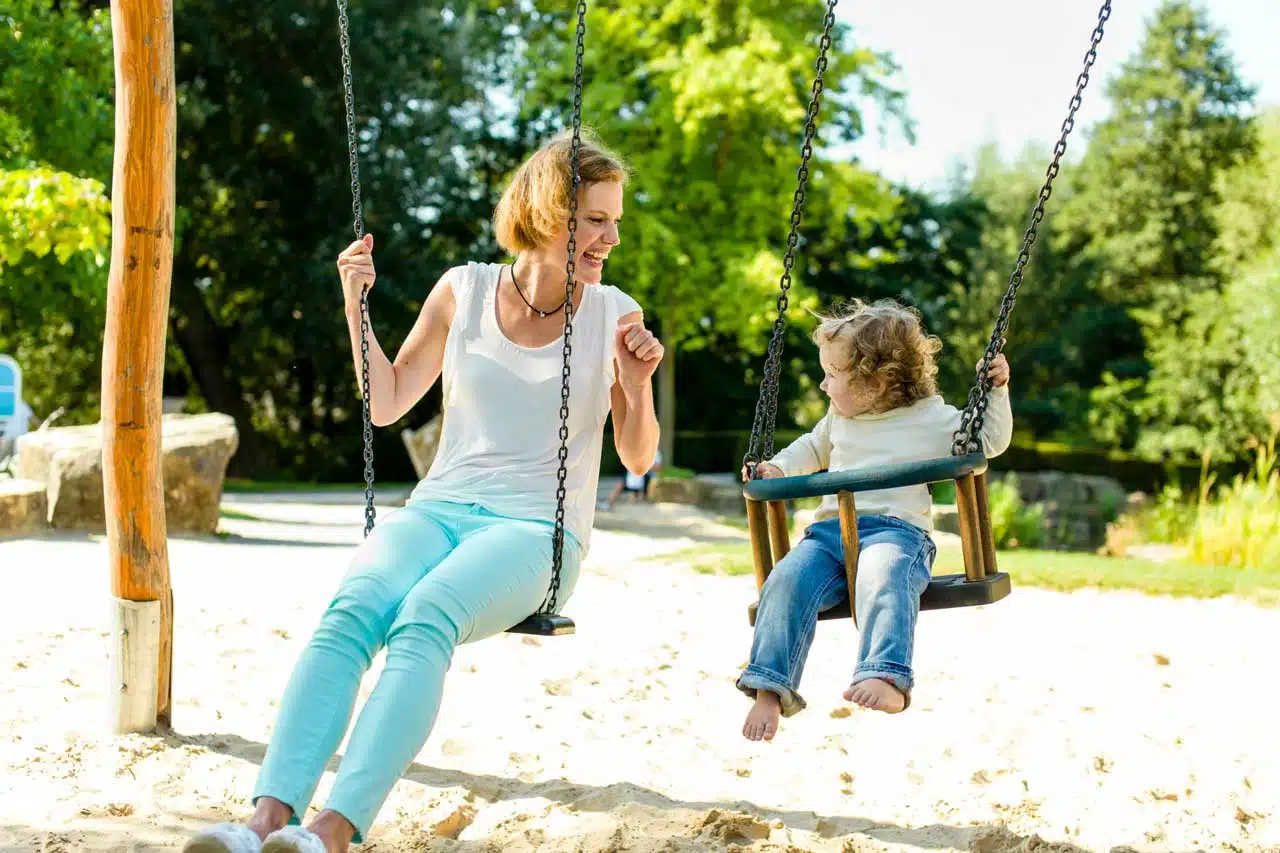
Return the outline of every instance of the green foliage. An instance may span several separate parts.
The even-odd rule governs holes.
[[[1248,110],[1254,90],[1242,80],[1221,32],[1210,23],[1207,12],[1185,0],[1167,0],[1156,13],[1138,50],[1108,87],[1111,115],[1096,127],[1061,218],[1068,244],[1095,280],[1093,288],[1100,300],[1125,308],[1142,330],[1143,345],[1131,354],[1146,363],[1137,373],[1112,370],[1121,381],[1138,376],[1146,381],[1138,398],[1120,386],[1126,404],[1123,430],[1112,418],[1094,437],[1130,436],[1137,420],[1135,447],[1147,457],[1195,458],[1200,446],[1228,447],[1239,434],[1228,398],[1236,392],[1230,376],[1240,360],[1237,332],[1221,320],[1222,266],[1215,261],[1215,249],[1222,245],[1219,202],[1229,175],[1256,156],[1256,132]],[[1227,242],[1237,252],[1242,238],[1238,233]]]
[[[823,10],[820,6],[762,0],[712,5],[688,0],[640,0],[589,8],[586,66],[592,70],[583,101],[584,120],[629,160],[633,170],[621,250],[610,264],[609,276],[636,296],[659,327],[669,350],[700,350],[721,336],[749,353],[761,353],[770,332],[782,266],[782,257]],[[892,214],[895,199],[880,179],[854,165],[821,159],[828,146],[861,133],[861,117],[853,104],[854,97],[873,97],[894,112],[901,98],[883,82],[893,68],[886,59],[852,43],[843,24],[835,29],[810,186],[804,237],[811,239],[827,230],[868,227]],[[572,55],[562,44],[571,29],[557,8],[530,49],[531,97],[525,98],[525,114],[561,123]],[[791,319],[802,321],[811,299],[798,284],[791,300]]]
[[[1015,475],[1008,475],[1002,478],[990,481],[988,487],[988,499],[993,538],[997,548],[1006,549],[1023,547],[1034,548],[1043,542],[1044,508],[1038,505],[1025,505],[1020,496]]]
[[[361,417],[334,259],[352,238],[350,182],[335,8],[324,0],[255,3],[186,0],[175,18],[179,104],[177,179],[185,223],[174,263],[171,330],[186,368],[171,384],[199,406],[230,413],[237,419],[242,441],[231,468],[238,475],[349,479],[361,470]],[[522,24],[508,3],[403,3],[375,0],[350,7],[350,31],[365,229],[374,236],[379,279],[369,301],[373,326],[381,345],[394,356],[434,282],[453,264],[494,256],[488,225],[500,180],[524,149],[530,131],[519,126],[511,137],[510,108],[499,101],[511,78],[507,53]],[[394,430],[376,430],[379,479],[391,480],[414,476]],[[411,417],[431,417],[437,391]]]
[[[38,0],[11,0],[0,14],[0,170],[0,350],[15,357],[24,369],[24,396],[40,417],[60,406],[66,408],[62,423],[87,423],[97,419],[100,378],[101,329],[110,228],[105,182],[110,179],[112,138],[112,48],[107,10],[86,11],[79,2],[52,4]]]
[[[1086,253],[1102,263],[1099,276],[1102,291],[1136,306],[1180,301],[1178,293],[1212,286],[1212,250],[1219,234],[1213,214],[1222,175],[1250,156],[1254,133],[1245,111],[1255,92],[1241,78],[1222,32],[1212,25],[1205,10],[1186,0],[1167,0],[1158,9],[1136,54],[1126,61],[1106,90],[1112,113],[1093,129],[1088,151],[1078,169],[1077,192],[1064,211],[1070,230],[1088,240]]]
[[[1110,114],[1087,135],[1078,129],[1037,240],[1008,335],[1018,442],[994,467],[1011,470],[1050,468],[1116,475],[1129,487],[1153,491],[1208,449],[1225,479],[1280,406],[1280,109],[1250,116],[1251,91],[1206,12],[1186,1],[1168,0],[1109,88]],[[165,393],[236,416],[243,441],[232,467],[243,475],[350,479],[360,471],[359,411],[332,259],[352,233],[335,12],[330,2],[183,0],[175,20],[179,84],[178,233]],[[698,470],[737,470],[758,392],[763,348],[771,331],[822,7],[760,0],[731,4],[640,1],[589,6],[585,119],[633,168],[621,249],[610,262],[609,279],[637,295],[677,363],[682,466]],[[350,10],[365,224],[376,238],[380,278],[373,297],[373,324],[384,347],[394,353],[438,274],[460,260],[498,258],[488,220],[505,177],[530,149],[566,123],[572,62],[570,6],[436,0],[412,6],[374,0]],[[950,402],[961,405],[1008,281],[1051,148],[1033,145],[1008,164],[984,147],[941,195],[898,188],[833,152],[862,132],[862,107],[870,101],[905,125],[903,95],[890,85],[894,65],[841,26],[835,32],[797,257],[780,387],[780,445],[823,410],[806,308],[845,299],[891,296],[917,306],[944,343],[939,384]],[[40,414],[68,404],[68,423],[96,419],[113,135],[111,35],[105,3],[8,0],[0,20],[0,348],[24,363],[29,400]],[[379,430],[376,451],[380,480],[413,476],[394,430]],[[410,417],[434,415],[435,394]]]
[[[1101,551],[1116,556],[1125,556],[1134,545],[1155,543],[1172,544],[1185,541],[1195,523],[1195,507],[1178,484],[1171,483],[1164,486],[1153,501],[1128,512],[1123,513],[1112,523],[1107,525],[1107,541]]]
[[[7,0],[0,14],[0,157],[0,165],[15,167],[45,164],[78,176],[107,181],[111,174],[113,135],[113,58],[109,14],[107,8],[88,9],[78,0],[51,3],[46,0]]]
[[[1280,471],[1276,466],[1276,441],[1280,431],[1280,416],[1273,420],[1271,437],[1265,442],[1254,439],[1246,443],[1253,454],[1253,463],[1248,471],[1236,474],[1228,484],[1214,488],[1218,478],[1209,468],[1211,453],[1203,453],[1198,487],[1192,495],[1176,484],[1167,485],[1153,503],[1123,517],[1109,532],[1108,551],[1122,553],[1135,543],[1164,543],[1185,548],[1192,560],[1202,565],[1247,570],[1280,571]]]
[[[1195,561],[1210,565],[1243,568],[1280,569],[1280,470],[1276,466],[1276,439],[1280,431],[1280,417],[1277,417],[1270,440],[1264,443],[1254,442],[1255,464],[1250,476],[1239,475],[1229,484],[1212,494],[1213,477],[1207,475],[1202,480],[1194,526],[1188,538],[1190,553]]]
[[[1232,277],[1259,266],[1259,258],[1280,246],[1280,108],[1273,106],[1261,112],[1256,119],[1257,154],[1220,175],[1217,190],[1220,201],[1214,213],[1219,239],[1212,259],[1224,277]],[[1271,257],[1269,266],[1275,268],[1275,258]]]
[[[20,264],[27,252],[40,259],[52,252],[60,264],[67,264],[76,253],[86,252],[98,268],[105,264],[110,235],[110,203],[100,182],[44,168],[8,171],[0,170],[0,212],[6,227],[0,235],[0,275],[9,266]]]

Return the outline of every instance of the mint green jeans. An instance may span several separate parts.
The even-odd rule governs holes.
[[[297,662],[285,693],[252,799],[269,796],[291,806],[295,825],[312,799],[323,772],[348,729],[362,678],[380,649],[386,648],[385,667],[354,726],[326,807],[344,816],[357,830],[355,841],[362,841],[387,796],[423,746],[437,717],[445,677],[456,646],[504,632],[539,608],[549,589],[552,565],[552,523],[499,516],[478,505],[421,500],[388,514],[361,544],[349,570]],[[578,576],[580,553],[578,542],[566,531],[558,606],[570,597]]]

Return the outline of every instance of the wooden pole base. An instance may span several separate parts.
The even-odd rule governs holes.
[[[134,601],[113,597],[112,639],[109,695],[112,699],[112,729],[115,734],[143,733],[156,730],[158,705],[159,650],[161,633],[161,601]]]

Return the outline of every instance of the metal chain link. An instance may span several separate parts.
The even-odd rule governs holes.
[[[1053,157],[1046,172],[1046,178],[1031,216],[1006,292],[1001,300],[999,313],[979,367],[977,380],[970,392],[962,414],[960,426],[953,435],[952,455],[961,455],[981,451],[980,435],[987,406],[990,387],[989,371],[991,363],[1004,347],[1009,320],[1031,251],[1038,235],[1038,228],[1045,214],[1045,206],[1051,196],[1053,180],[1059,175],[1061,158],[1065,155],[1067,138],[1074,126],[1076,113],[1081,105],[1084,91],[1089,81],[1090,71],[1097,58],[1097,49],[1103,37],[1105,24],[1111,13],[1111,0],[1104,0],[1098,15],[1098,21],[1092,33],[1082,72],[1078,75],[1075,92],[1070,101],[1068,114],[1062,125],[1061,134],[1054,148]]]
[[[785,255],[772,337],[768,349],[763,377],[749,444],[743,463],[753,479],[758,462],[772,457],[775,428],[780,366],[793,265],[805,199],[805,189],[809,173],[808,164],[813,152],[812,146],[823,88],[823,79],[827,66],[827,52],[832,42],[831,32],[834,25],[837,0],[828,0],[827,8],[806,121],[800,166],[797,171],[797,187],[794,193],[789,233]]]
[[[364,236],[362,203],[359,176],[358,151],[350,52],[349,26],[346,0],[337,0],[349,155],[350,184],[352,197],[353,228],[357,241]],[[364,534],[366,538],[374,527],[375,519],[374,496],[373,435],[370,404],[369,318],[368,297],[369,285],[364,285],[360,302],[360,335],[363,429],[363,451],[365,483],[365,523]]]
[[[579,171],[586,4],[585,0],[579,0],[577,7],[576,49],[572,109],[572,131],[570,153],[571,184],[569,198],[565,312],[559,437],[561,442],[558,454],[559,461],[556,496],[557,500],[553,536],[553,566],[550,588],[539,612],[554,614],[561,581],[563,558],[564,527],[569,429],[568,425],[569,409],[572,322],[574,311],[576,236],[579,186],[581,182]]]

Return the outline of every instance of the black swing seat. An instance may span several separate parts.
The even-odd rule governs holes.
[[[941,457],[917,462],[906,462],[851,471],[824,471],[808,475],[751,480],[744,485],[744,494],[751,499],[761,501],[790,500],[835,494],[841,491],[857,492],[886,489],[953,480],[968,474],[978,475],[986,472],[988,461],[983,453],[975,452],[965,455]]]
[[[512,633],[542,636],[559,636],[575,634],[576,626],[572,619],[562,615],[537,613],[530,616],[511,628],[507,629],[507,633]]]
[[[744,494],[748,499],[765,502],[790,500],[848,492],[852,493],[940,482],[985,474],[989,463],[982,452],[881,466],[855,471],[820,472],[808,475],[754,480],[744,483]],[[964,574],[942,575],[933,578],[921,597],[920,611],[949,609],[993,604],[1011,593],[1011,579],[1007,573],[995,571],[972,581]],[[818,620],[846,619],[851,617],[848,599],[819,615]],[[749,623],[754,626],[758,601],[748,606]]]
[[[960,608],[992,604],[1008,596],[1011,591],[1011,580],[1007,573],[999,572],[976,581],[968,581],[963,574],[935,576],[921,597],[920,611]],[[851,618],[849,604],[847,599],[836,606],[818,614],[818,621]],[[758,602],[752,602],[748,608],[749,624],[755,626]]]

